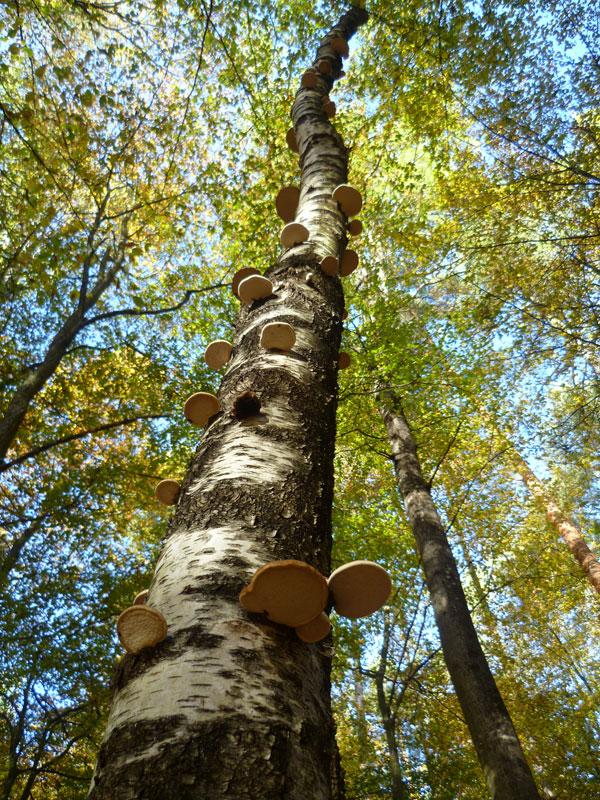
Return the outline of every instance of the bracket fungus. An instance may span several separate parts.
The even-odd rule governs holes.
[[[348,316],[348,312],[347,309],[344,308],[341,316],[342,321],[346,320]]]
[[[351,362],[351,356],[346,352],[343,351],[339,353],[338,362],[338,369],[342,370],[348,368]]]
[[[351,236],[357,236],[361,234],[363,229],[363,225],[360,219],[354,219],[349,222],[348,231]]]
[[[357,215],[360,211],[362,207],[362,194],[355,188],[346,184],[339,184],[332,193],[333,200],[338,203],[341,209],[347,217],[352,217]]]
[[[316,73],[313,69],[309,69],[302,75],[301,82],[301,88],[315,88],[318,83],[318,78]]]
[[[328,119],[334,118],[336,114],[336,106],[335,102],[329,101],[323,105],[323,110]]]
[[[316,618],[305,624],[295,628],[296,633],[301,640],[306,643],[312,643],[320,641],[327,636],[331,628],[331,624],[329,618],[325,612],[321,612]]]
[[[349,49],[347,40],[341,37],[333,38],[329,43],[333,50],[344,58],[348,58],[349,54]]]
[[[304,626],[319,616],[326,606],[328,597],[328,587],[327,582],[320,572],[304,562],[293,560],[271,562],[260,568],[254,575],[249,585],[240,592],[239,599],[242,606],[249,612],[260,613],[265,612],[272,621],[292,627]]]
[[[146,605],[148,598],[149,592],[148,588],[139,592],[135,597],[133,601],[133,605]]]
[[[146,647],[154,646],[165,639],[167,632],[167,624],[162,614],[157,610],[146,605],[134,605],[124,610],[117,620],[117,634],[122,645],[129,653],[136,654]]]
[[[253,267],[244,267],[237,271],[234,275],[232,281],[232,291],[235,297],[239,299],[238,288],[241,281],[247,277],[254,274],[260,274],[259,270]]]
[[[326,59],[320,59],[317,65],[320,72],[325,75],[330,75],[332,71],[332,67],[330,62]]]
[[[290,150],[295,153],[299,153],[299,150],[294,130],[293,127],[287,130],[286,137],[286,142]]]
[[[333,276],[337,274],[338,270],[338,259],[334,256],[330,255],[323,258],[320,263],[321,268],[324,273],[329,276]]]
[[[266,349],[275,349],[289,351],[294,346],[296,339],[294,329],[288,323],[278,322],[269,323],[262,329],[260,343]]]
[[[276,211],[280,218],[286,223],[294,220],[299,201],[300,193],[300,189],[295,186],[284,186],[278,193],[275,200]]]
[[[343,255],[340,266],[340,273],[343,278],[351,274],[358,266],[358,254],[353,250],[346,249]]]
[[[184,406],[184,415],[187,420],[197,427],[201,427],[205,426],[210,418],[220,410],[220,402],[216,396],[210,393],[202,392],[194,394],[188,398]]]
[[[298,244],[301,244],[309,239],[309,231],[303,224],[295,222],[290,222],[281,229],[280,236],[281,243],[284,248],[290,248]]]
[[[238,289],[238,293],[241,301],[246,304],[249,304],[256,300],[267,298],[273,294],[273,286],[270,280],[261,275],[251,275],[240,282]]]
[[[232,344],[225,340],[215,340],[208,345],[205,351],[204,356],[205,362],[211,369],[218,370],[227,364],[230,359],[232,351]]]
[[[163,505],[173,505],[176,503],[180,490],[180,485],[176,480],[170,479],[160,480],[155,489],[155,496]]]
[[[382,607],[386,602],[391,591],[391,579],[386,570],[378,564],[368,561],[355,561],[343,565],[334,571],[328,579],[328,585],[334,600],[334,608],[339,615],[352,619],[356,619],[370,615]]]

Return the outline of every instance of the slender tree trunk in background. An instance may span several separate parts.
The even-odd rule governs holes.
[[[480,581],[476,566],[470,558],[468,544],[462,532],[458,519],[454,519],[452,526],[459,541],[465,560],[469,577],[475,590],[477,600],[474,609],[480,614],[493,641],[496,653],[502,653],[503,660],[513,658],[506,652],[496,617],[488,601],[488,593],[484,588]]]
[[[403,776],[403,770],[401,765],[395,727],[395,720],[392,715],[390,707],[387,701],[383,676],[376,674],[375,679],[379,712],[385,735],[387,747],[390,773],[392,781],[391,792],[391,800],[409,800],[410,796],[408,787]]]
[[[365,764],[367,757],[368,731],[364,701],[364,692],[362,678],[362,669],[360,655],[354,659],[353,677],[354,683],[354,693],[356,714],[358,749],[358,759],[361,764]]]
[[[510,448],[511,458],[517,471],[530,492],[543,504],[547,520],[553,524],[575,557],[596,592],[600,594],[600,564],[595,556],[589,548],[580,530],[551,496],[544,485],[533,473],[509,436],[489,413],[483,411],[482,416],[489,428],[504,439]],[[424,325],[421,329],[437,353],[438,347]],[[412,309],[408,313],[411,320],[419,319],[419,313]],[[456,376],[455,371],[445,365],[452,375]]]
[[[27,718],[28,704],[33,680],[29,677],[23,690],[22,703],[16,724],[12,724],[7,716],[5,720],[8,728],[8,736],[4,743],[5,749],[4,764],[5,774],[0,791],[0,800],[10,800],[13,787],[20,774],[19,765],[19,754],[22,746]]]
[[[347,155],[343,143],[322,111],[322,99],[341,70],[341,60],[327,43],[338,35],[348,39],[367,18],[365,11],[354,7],[323,40],[317,55],[329,57],[334,67],[332,77],[321,77],[315,90],[299,90],[292,113],[302,164],[301,197],[296,219],[309,227],[310,242],[287,250],[266,274],[274,282],[274,295],[240,310],[233,338],[233,355],[218,393],[222,411],[210,421],[183,483],[176,511],[150,587],[149,603],[168,620],[168,636],[160,646],[123,659],[116,673],[112,708],[89,797],[95,800],[215,800],[221,799],[341,800],[343,791],[330,705],[330,644],[304,645],[292,629],[269,622],[266,616],[245,613],[237,597],[257,568],[273,560],[298,558],[329,574],[338,351],[342,327],[343,294],[340,281],[325,276],[318,266],[323,255],[340,253],[345,245],[345,219],[331,198],[333,188],[347,179]],[[294,327],[298,341],[290,354],[264,350],[259,344],[261,328],[270,321],[285,321]],[[229,415],[235,397],[250,389],[262,400],[262,424],[246,424]]]
[[[596,592],[600,595],[600,564],[594,554],[589,548],[581,532],[573,521],[562,510],[558,504],[548,493],[544,485],[535,475],[521,457],[517,453],[515,461],[516,468],[525,484],[535,498],[542,502],[547,520],[553,525],[564,540],[581,567]]]
[[[414,535],[431,597],[446,664],[469,729],[484,773],[490,796],[495,800],[539,800],[539,794],[507,710],[501,697],[478,639],[465,598],[456,564],[442,524],[431,498],[429,486],[423,478],[413,436],[403,413],[400,400],[393,392],[387,391],[382,394],[381,414],[388,434],[398,485]]]
[[[10,800],[12,789],[19,775],[17,763],[17,759],[14,753],[10,753],[6,767],[6,773],[0,791],[0,800]]]
[[[385,734],[392,782],[392,800],[409,800],[410,796],[409,789],[404,779],[398,749],[396,734],[396,720],[391,710],[391,702],[386,692],[386,674],[388,669],[391,626],[388,614],[386,612],[379,664],[377,671],[373,673],[376,689],[379,712]]]

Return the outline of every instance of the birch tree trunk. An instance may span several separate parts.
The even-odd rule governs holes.
[[[458,571],[446,534],[431,497],[429,486],[423,478],[413,436],[403,413],[400,400],[393,392],[385,391],[380,411],[388,434],[398,485],[414,535],[431,597],[446,664],[484,773],[490,796],[494,800],[539,800],[539,794],[508,712],[501,697],[478,639],[463,591]]]
[[[274,295],[240,310],[233,335],[233,355],[218,393],[222,410],[210,420],[182,486],[176,511],[155,571],[148,602],[166,617],[169,632],[163,644],[122,660],[116,672],[112,707],[90,792],[90,800],[203,800],[234,799],[337,800],[344,796],[330,705],[330,643],[303,644],[292,629],[269,622],[266,616],[244,612],[237,596],[258,568],[273,560],[297,558],[329,574],[338,353],[344,303],[340,279],[325,276],[318,265],[324,255],[341,253],[346,244],[345,218],[330,197],[333,189],[347,178],[347,153],[338,134],[322,112],[322,100],[341,70],[341,60],[328,43],[337,36],[348,39],[367,18],[366,12],[354,7],[322,41],[317,54],[333,63],[332,76],[320,76],[317,88],[299,90],[292,113],[302,166],[300,205],[295,219],[309,227],[310,241],[287,250],[265,274],[274,283]],[[291,353],[264,350],[259,343],[262,326],[271,321],[288,322],[298,338]],[[229,414],[234,399],[248,389],[260,398],[262,416],[252,425]]]

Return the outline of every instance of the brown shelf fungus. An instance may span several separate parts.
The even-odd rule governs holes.
[[[359,191],[355,188],[346,184],[341,184],[336,187],[332,194],[333,200],[338,203],[341,209],[347,217],[352,217],[357,215],[360,211],[362,207],[362,197]]]
[[[136,654],[146,647],[154,646],[165,639],[167,632],[167,624],[162,614],[157,610],[146,605],[134,605],[124,610],[117,620],[117,634],[122,645],[129,653]]]
[[[351,274],[358,266],[358,254],[353,250],[346,249],[343,255],[340,266],[340,273],[343,278]]]
[[[244,304],[249,304],[256,300],[267,298],[273,294],[273,286],[270,280],[261,275],[252,275],[242,280],[239,285],[238,292],[240,299]]]
[[[351,236],[357,236],[361,234],[363,229],[363,225],[360,219],[354,219],[349,222],[348,231]]]
[[[280,236],[281,243],[284,248],[290,248],[298,244],[301,244],[309,239],[309,231],[303,224],[295,222],[290,222],[281,229]]]
[[[329,43],[333,50],[344,58],[348,58],[349,54],[349,49],[347,40],[341,37],[337,37],[330,41]]]
[[[298,187],[294,186],[284,186],[278,193],[275,200],[275,204],[277,213],[282,220],[287,223],[294,220],[299,201],[300,191]]]
[[[329,101],[323,105],[323,110],[328,119],[334,118],[336,114],[336,103]]]
[[[254,274],[260,274],[259,270],[253,267],[244,267],[237,271],[234,275],[232,281],[232,291],[235,297],[239,299],[238,288],[241,281],[247,277]]]
[[[386,602],[391,591],[391,579],[386,570],[378,564],[368,561],[355,561],[337,568],[328,579],[328,585],[334,599],[334,607],[337,613],[351,619],[361,618],[370,615],[382,607]]]
[[[344,309],[341,316],[342,321],[346,320],[348,316],[348,312],[347,309],[344,308]]]
[[[337,274],[338,270],[338,259],[334,256],[330,255],[323,258],[320,263],[321,268],[324,273],[329,276],[333,276]]]
[[[180,490],[180,485],[176,480],[170,479],[160,480],[155,489],[155,496],[163,505],[173,505],[176,503]]]
[[[350,366],[351,360],[350,355],[346,352],[343,351],[339,353],[338,362],[338,369],[343,370]]]
[[[305,625],[318,617],[325,607],[328,599],[328,588],[326,579],[315,569],[306,563],[295,560],[283,560],[269,563],[259,569],[254,575],[249,585],[242,590],[239,596],[240,603],[248,611],[256,613],[266,613],[271,620],[294,628]]]
[[[139,592],[135,597],[133,601],[133,606],[140,605],[146,605],[148,598],[149,592],[148,588]]]
[[[299,150],[294,130],[293,127],[287,130],[286,137],[286,142],[290,150],[295,153],[299,153]]]
[[[318,78],[316,73],[313,69],[309,69],[302,75],[301,82],[301,88],[315,88],[318,83]]]
[[[204,358],[207,365],[214,370],[218,370],[227,364],[230,359],[232,351],[232,344],[225,340],[215,340],[208,345],[204,354]]]
[[[326,59],[319,59],[317,66],[320,72],[325,75],[330,75],[332,71],[332,67],[330,61]]]
[[[276,349],[286,351],[291,350],[295,343],[296,339],[294,329],[288,323],[280,322],[269,323],[262,329],[260,343],[266,349]]]
[[[312,643],[320,641],[327,636],[331,629],[331,624],[329,618],[325,612],[321,612],[316,618],[305,624],[295,628],[296,633],[301,640],[306,643]]]
[[[184,415],[187,420],[197,427],[201,427],[205,426],[210,418],[220,410],[220,402],[216,396],[210,393],[200,392],[189,397],[184,406]]]

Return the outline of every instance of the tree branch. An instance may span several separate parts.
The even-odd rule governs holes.
[[[105,423],[94,428],[84,431],[69,435],[53,440],[30,451],[8,462],[0,463],[0,473],[37,456],[57,446],[81,439],[91,435],[118,427],[132,424],[140,420],[149,419],[168,418],[169,414],[156,413],[154,414],[145,414],[109,423]]]
[[[194,294],[199,294],[228,286],[224,283],[218,283],[199,289],[191,290],[187,290],[182,300],[176,305],[160,309],[139,309],[129,308],[116,310],[97,315],[89,319],[83,321],[79,326],[79,330],[81,330],[89,325],[99,321],[121,316],[155,316],[176,311],[183,307]]]

